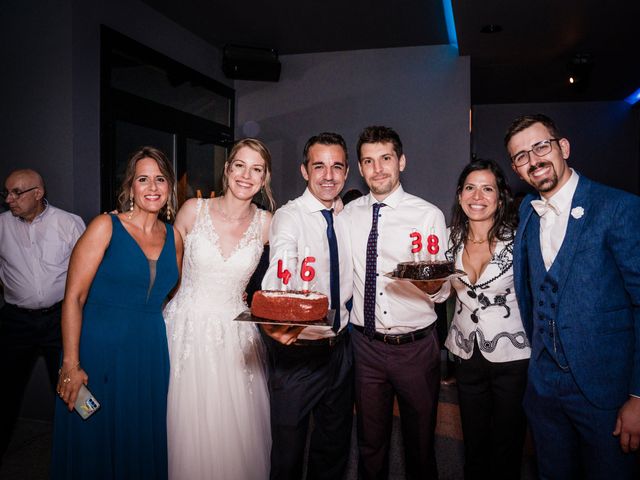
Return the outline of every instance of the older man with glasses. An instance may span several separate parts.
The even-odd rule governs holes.
[[[599,184],[569,168],[570,144],[549,117],[537,114],[517,118],[508,129],[505,142],[515,173],[539,192],[524,199],[520,208],[520,222],[514,246],[514,281],[521,316],[532,347],[524,406],[534,436],[540,479],[637,479],[636,452],[640,445],[640,197]]]
[[[42,355],[46,363],[52,390],[55,391],[61,344],[60,319],[69,257],[76,242],[86,227],[80,217],[51,206],[45,198],[45,187],[42,177],[32,169],[14,170],[6,179],[5,188],[1,194],[10,211],[0,214],[0,282],[4,296],[4,305],[0,310],[0,376],[3,386],[3,392],[0,396],[0,463],[8,446],[19,411],[23,393],[37,358]]]

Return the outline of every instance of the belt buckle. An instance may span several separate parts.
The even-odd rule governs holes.
[[[398,335],[391,335],[385,334],[384,337],[383,342],[392,345],[400,345],[400,336]]]

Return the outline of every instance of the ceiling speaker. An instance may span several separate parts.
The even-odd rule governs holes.
[[[268,81],[277,82],[280,76],[281,66],[278,57],[278,52],[274,49],[249,47],[233,45],[226,45],[223,50],[223,64],[222,68],[224,73],[228,78],[246,80]]]

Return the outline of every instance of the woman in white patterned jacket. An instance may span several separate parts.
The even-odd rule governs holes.
[[[445,345],[457,358],[456,372],[465,451],[465,479],[489,478],[496,479],[519,479],[526,422],[521,404],[526,384],[527,367],[531,349],[522,324],[515,295],[513,277],[513,242],[517,220],[510,189],[499,166],[492,160],[475,160],[466,166],[459,177],[450,233],[448,257],[456,262],[456,267],[467,273],[451,282],[457,296],[452,324]]]

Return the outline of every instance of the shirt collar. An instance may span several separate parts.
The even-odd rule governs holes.
[[[553,204],[558,210],[560,214],[568,212],[570,208],[572,200],[578,184],[579,176],[572,168],[571,170],[572,174],[566,183],[562,186],[560,190],[547,200],[547,202],[552,202]]]
[[[37,223],[41,221],[47,216],[50,209],[49,208],[49,203],[46,198],[42,201],[44,202],[44,207],[43,211],[34,218],[31,222],[27,222],[23,218],[19,217],[17,217],[18,221],[31,224]]]
[[[330,209],[327,207],[315,197],[307,187],[301,198],[304,206],[312,213],[327,209]],[[334,208],[333,204],[330,208]]]
[[[380,201],[375,198],[371,192],[369,192],[367,201],[369,206],[371,206],[376,203],[384,203],[385,205],[395,209],[401,201],[405,193],[401,184],[400,184],[397,189],[385,198],[384,200]]]

